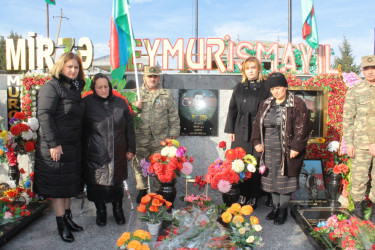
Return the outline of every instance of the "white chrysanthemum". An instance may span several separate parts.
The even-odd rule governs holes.
[[[166,156],[167,158],[169,151],[169,147],[167,146],[163,148],[162,147],[161,154],[162,156]]]
[[[337,152],[339,148],[340,145],[338,141],[331,141],[328,146],[328,151],[333,152]]]
[[[34,117],[30,117],[32,118],[29,118],[27,124],[31,129],[31,130],[36,131],[38,129],[39,125],[38,119]]]
[[[242,160],[238,159],[237,159],[233,161],[232,164],[232,170],[233,170],[237,173],[239,173],[243,171],[245,167],[244,162]]]
[[[33,131],[29,129],[28,131],[24,132],[21,133],[22,138],[26,140],[30,140],[33,139]]]
[[[247,170],[250,172],[254,173],[256,171],[256,167],[252,164],[248,164],[247,166]]]
[[[170,146],[169,148],[168,157],[175,157],[176,156],[177,148],[173,146]]]
[[[261,225],[257,224],[256,225],[252,225],[253,229],[258,232],[262,230],[262,229]]]
[[[246,238],[246,242],[248,243],[252,243],[255,239],[255,237],[253,236],[249,236],[247,240]]]

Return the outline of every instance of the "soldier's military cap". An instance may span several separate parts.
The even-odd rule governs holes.
[[[153,75],[159,76],[160,75],[160,71],[161,71],[159,67],[153,66],[144,66],[144,76],[148,76]]]
[[[370,66],[375,66],[375,55],[371,55],[367,56],[363,56],[361,59],[361,66],[362,68]]]

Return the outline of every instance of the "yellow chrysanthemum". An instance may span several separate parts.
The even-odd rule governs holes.
[[[151,237],[149,233],[143,230],[139,230],[141,229],[134,231],[133,236],[139,237],[139,238],[143,240],[150,239],[151,239]]]
[[[124,232],[117,241],[117,246],[119,247],[123,245],[129,238],[130,240],[130,233],[128,232]]]
[[[238,230],[239,234],[241,234],[242,235],[246,233],[247,229],[243,227],[242,227]]]
[[[253,213],[253,207],[250,205],[246,205],[242,207],[240,211],[241,214],[245,215],[249,215]]]
[[[173,145],[178,148],[180,144],[178,140],[172,139],[171,138],[172,145]]]
[[[257,161],[255,157],[249,154],[248,154],[244,156],[244,161],[249,164],[251,164],[255,166],[257,165]]]
[[[233,213],[231,214],[235,214],[239,213],[241,209],[241,205],[237,203],[233,203],[230,208],[227,209],[227,212],[229,209],[229,212]]]
[[[228,223],[231,222],[232,218],[232,214],[229,212],[228,211],[224,212],[221,216],[221,217],[224,223]]]
[[[251,225],[254,225],[259,224],[259,219],[257,217],[253,216],[252,217],[251,215],[250,220]]]
[[[5,130],[3,130],[0,134],[0,138],[2,138],[3,139],[5,144],[7,144],[7,142],[8,132]]]
[[[129,242],[127,246],[127,249],[140,249],[142,245],[139,241],[135,240],[133,240]]]
[[[233,221],[235,223],[243,223],[244,221],[244,220],[243,216],[239,215],[235,215],[237,216],[234,216]]]

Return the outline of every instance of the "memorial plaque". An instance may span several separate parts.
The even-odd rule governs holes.
[[[190,90],[180,89],[179,92],[179,111],[181,130],[181,135],[186,136],[217,136],[218,130],[218,90],[210,90],[196,89]]]

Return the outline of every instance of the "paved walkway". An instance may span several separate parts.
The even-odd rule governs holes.
[[[137,220],[138,213],[135,209],[131,211],[128,200],[124,197],[124,208],[127,221],[124,226],[118,226],[113,218],[111,204],[107,204],[108,218],[106,227],[102,228],[97,226],[95,222],[96,212],[94,204],[90,202],[86,202],[84,208],[84,213],[80,213],[80,209],[81,199],[72,199],[72,208],[74,220],[85,228],[83,232],[74,233],[75,238],[75,242],[71,243],[66,243],[61,240],[57,233],[55,217],[52,210],[48,210],[43,216],[39,218],[4,245],[2,249],[8,250],[21,249],[33,250],[46,249],[51,249],[55,250],[64,249],[115,249],[117,239],[124,231],[132,231],[136,229],[146,229],[145,223]],[[259,202],[258,208],[254,211],[254,215],[259,217],[262,228],[261,235],[263,239],[263,249],[303,249],[305,250],[314,249],[304,234],[291,216],[289,215],[287,222],[281,226],[277,226],[270,222],[264,219],[270,209],[264,205],[265,197],[262,197]],[[178,209],[182,204],[177,200],[175,204]],[[219,195],[213,199],[221,202]],[[133,194],[133,201],[136,195]]]

